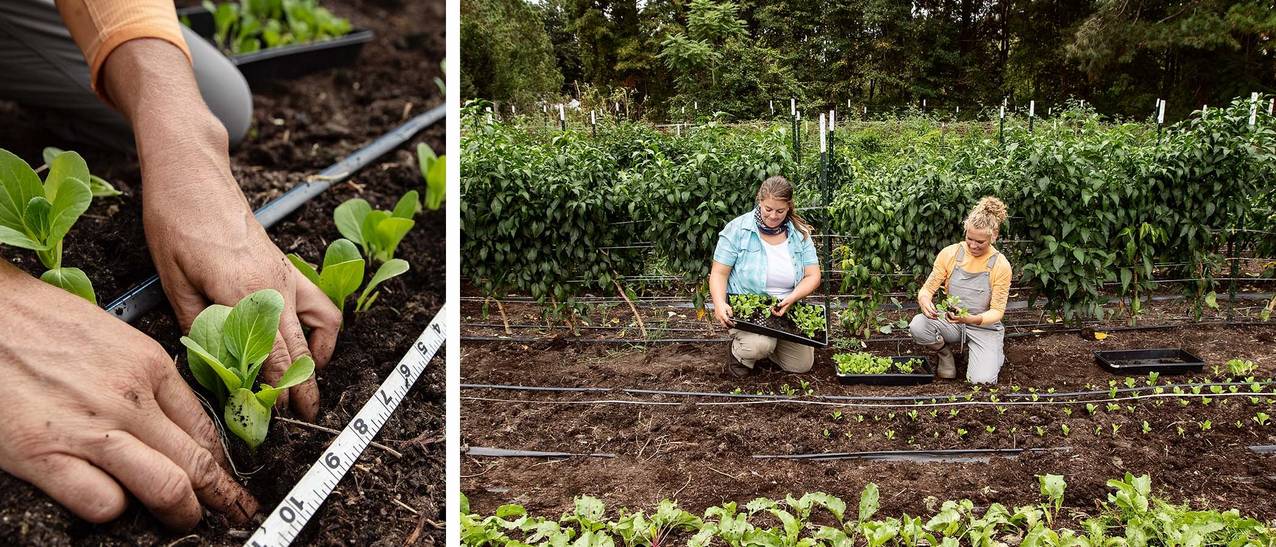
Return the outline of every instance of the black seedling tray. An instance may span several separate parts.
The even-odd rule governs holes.
[[[1180,348],[1162,348],[1156,349],[1094,351],[1096,361],[1104,368],[1113,373],[1140,375],[1155,372],[1162,374],[1178,374],[1201,371],[1205,364],[1202,359]]]
[[[252,87],[270,81],[295,78],[326,69],[354,64],[365,44],[373,39],[373,32],[365,29],[353,29],[350,33],[340,37],[306,44],[296,44],[264,49],[251,53],[227,56],[241,72]],[[201,6],[179,9],[177,14],[188,19],[192,31],[211,42],[215,32],[215,28],[212,14]]]
[[[778,317],[771,315],[769,311],[764,310],[749,318],[739,317],[732,318],[736,328],[749,332],[774,337],[778,339],[815,347],[826,347],[828,343],[828,330],[817,332],[817,338],[808,338],[798,330],[794,321],[788,317],[788,312],[783,316]],[[823,303],[827,328],[829,317],[828,304]]]
[[[834,372],[839,382],[843,384],[890,385],[915,385],[931,383],[935,376],[935,370],[928,356],[891,356],[892,363],[902,363],[914,359],[922,360],[921,367],[914,367],[914,372],[909,374],[897,373],[873,374],[852,374],[844,375],[837,372],[836,364],[834,364]]]

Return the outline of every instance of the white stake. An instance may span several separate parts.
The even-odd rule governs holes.
[[[927,100],[924,98],[923,97],[922,104],[922,108],[925,109],[927,104]]]
[[[1274,98],[1269,101],[1268,115],[1271,116],[1273,115],[1273,111],[1276,110],[1276,98]]]
[[[1248,122],[1248,125],[1255,126],[1256,120],[1258,93],[1254,91],[1251,96],[1251,110]]]
[[[769,104],[771,115],[774,115],[774,101],[772,100],[768,100]]]
[[[1201,111],[1201,117],[1203,121],[1207,116],[1208,112],[1208,105],[1204,104]]]
[[[1163,99],[1160,103],[1158,116],[1157,123],[1162,124],[1164,123],[1164,119],[1165,107],[1166,103]]]
[[[1031,100],[1030,102],[1029,117],[1035,117],[1035,100]]]
[[[847,105],[848,111],[851,107],[851,100],[849,99],[847,99]]]
[[[1003,119],[1004,119],[1005,115],[1005,109],[1006,107],[1004,105],[1000,107],[1000,118]]]
[[[698,101],[693,101],[693,110],[698,111]]]
[[[796,105],[796,103],[795,98],[791,98],[791,116],[797,116]]]
[[[590,115],[591,125],[596,125],[596,121],[595,112],[594,110],[591,110]]]
[[[835,123],[835,111],[830,109],[829,113],[828,130],[830,133],[833,132]]]
[[[560,103],[558,106],[560,120],[565,121],[565,114],[564,105]]]
[[[819,117],[819,125],[820,147],[820,152],[822,153],[826,152],[827,148],[826,143],[826,123],[825,114],[821,113]]]
[[[956,108],[956,115],[958,115],[959,117],[960,112],[960,108],[958,105]]]
[[[863,108],[863,114],[866,118],[867,114],[867,108],[866,104]]]

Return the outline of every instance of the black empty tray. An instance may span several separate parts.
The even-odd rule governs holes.
[[[839,382],[843,384],[890,385],[918,385],[932,382],[935,376],[935,370],[928,356],[891,356],[892,363],[900,363],[915,359],[922,360],[921,366],[915,368],[913,373],[855,374],[843,375],[838,373],[834,362],[834,372]]]
[[[340,37],[303,44],[296,44],[264,49],[255,52],[228,56],[237,67],[251,86],[275,80],[296,78],[314,72],[334,67],[351,65],[356,61],[364,44],[372,40],[373,34],[370,30],[354,29],[349,33]],[[186,18],[193,32],[212,42],[214,31],[213,15],[201,6],[178,10],[178,15]]]
[[[1149,349],[1098,351],[1094,353],[1096,361],[1104,368],[1113,373],[1126,374],[1146,374],[1153,371],[1162,374],[1177,374],[1202,371],[1205,363],[1202,359],[1180,348]]]

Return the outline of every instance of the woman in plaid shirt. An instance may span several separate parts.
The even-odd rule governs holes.
[[[776,315],[784,315],[791,305],[812,293],[819,285],[821,277],[818,260],[811,236],[811,227],[797,213],[791,184],[783,176],[773,176],[763,181],[757,193],[755,209],[732,220],[720,233],[714,254],[709,282],[715,317],[729,332],[733,339],[728,352],[726,370],[730,376],[741,377],[750,375],[757,360],[769,358],[787,372],[807,372],[812,368],[815,348],[733,328],[733,312],[727,301],[727,294],[768,294],[780,300],[773,310]]]

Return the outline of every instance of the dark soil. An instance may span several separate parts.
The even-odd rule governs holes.
[[[693,513],[724,502],[824,490],[854,503],[866,482],[879,484],[884,514],[931,514],[938,505],[933,500],[969,498],[978,505],[1039,503],[1036,474],[1063,474],[1068,482],[1066,506],[1090,514],[1110,490],[1104,482],[1128,472],[1151,475],[1157,495],[1199,507],[1231,509],[1268,521],[1276,519],[1276,475],[1271,457],[1254,455],[1247,446],[1276,443],[1276,423],[1258,424],[1257,412],[1276,415],[1273,385],[1260,385],[1264,394],[1251,399],[1249,386],[1238,386],[1236,394],[1176,398],[1170,388],[1161,396],[1094,404],[1092,412],[1081,399],[1050,404],[1003,404],[1015,393],[1095,389],[1105,392],[1090,399],[1107,399],[1110,379],[1124,389],[1126,379],[1098,368],[1093,350],[1180,346],[1207,360],[1206,369],[1196,376],[1160,376],[1158,385],[1227,377],[1226,360],[1239,357],[1255,361],[1259,382],[1276,376],[1276,326],[1185,326],[1164,330],[1111,332],[1101,341],[1068,333],[1009,339],[1006,346],[1008,361],[997,385],[974,389],[964,382],[939,380],[922,386],[839,385],[828,350],[819,350],[813,373],[792,375],[771,367],[740,381],[723,376],[724,342],[678,343],[645,347],[548,341],[536,343],[465,343],[462,358],[462,383],[614,388],[604,393],[562,393],[462,388],[462,445],[611,455],[615,458],[528,459],[462,456],[462,488],[476,511],[489,515],[502,503],[521,503],[535,514],[558,515],[571,509],[573,495],[599,496],[612,510],[621,507],[649,510],[661,499],[674,499]],[[760,460],[753,455],[893,450],[1067,447],[1066,451],[1033,452],[975,463]],[[798,402],[720,397],[688,397],[626,393],[624,388],[729,393],[794,393]],[[924,405],[871,403],[832,405],[813,396],[925,395]],[[909,346],[878,342],[867,349],[879,355],[898,355]],[[1148,377],[1138,376],[1135,385],[1147,386]]]
[[[444,3],[383,0],[327,0],[323,4],[360,27],[376,32],[356,65],[254,90],[254,126],[247,141],[232,153],[232,167],[250,203],[256,208],[443,99],[434,83],[444,51]],[[402,454],[402,458],[370,446],[300,535],[298,544],[439,544],[444,541],[445,373],[441,351],[375,439]],[[397,364],[443,303],[445,274],[444,213],[440,211],[422,214],[395,254],[411,263],[411,271],[382,285],[382,295],[368,313],[348,317],[332,361],[318,376],[322,395],[318,425],[341,430]],[[141,181],[135,157],[61,143],[42,127],[43,117],[12,104],[0,103],[0,145],[38,166],[43,145],[79,150],[95,173],[115,183],[125,196],[97,200],[68,236],[64,263],[82,268],[92,279],[103,304],[151,273],[140,218]],[[167,532],[137,502],[118,520],[98,527],[80,520],[28,484],[0,472],[0,544],[73,545],[242,544],[253,529],[234,529],[219,515],[209,514],[190,535]],[[440,122],[313,200],[269,231],[282,249],[318,263],[328,243],[339,236],[330,216],[338,203],[360,196],[382,209],[389,209],[404,192],[424,186],[415,162],[415,145],[423,141],[442,154],[446,128]],[[334,435],[275,420],[270,436],[253,459],[258,467],[242,480],[262,504],[263,518],[310,467]],[[175,354],[184,356],[172,311],[166,307],[146,315],[135,325]],[[32,253],[5,248],[5,258],[36,274],[38,265]]]

